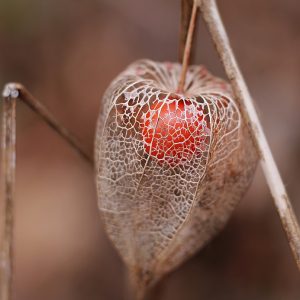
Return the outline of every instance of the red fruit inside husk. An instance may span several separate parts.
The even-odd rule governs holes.
[[[195,100],[183,99],[175,95],[164,101],[154,101],[151,105],[142,122],[142,132],[145,152],[152,157],[157,159],[161,164],[166,162],[173,166],[184,163],[192,160],[195,156],[199,158],[204,150],[210,134],[210,127],[208,115],[204,115],[204,106],[195,102]]]

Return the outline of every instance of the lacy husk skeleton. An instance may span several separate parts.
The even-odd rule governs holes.
[[[184,95],[176,94],[176,98],[170,100],[170,96],[176,91],[181,69],[180,64],[160,63],[144,60],[135,63],[117,77],[108,89],[103,99],[103,112],[99,119],[97,129],[95,154],[99,207],[103,215],[107,231],[128,266],[140,289],[152,284],[193,254],[221,229],[251,181],[258,158],[251,138],[232,96],[230,86],[222,80],[213,76],[202,66],[191,66],[187,71],[184,91]],[[161,144],[168,138],[170,143],[170,150],[160,156],[147,153],[146,147],[154,148],[154,140],[145,141],[142,131],[143,125],[156,114],[156,110],[150,110],[157,104],[177,105],[175,111],[181,111],[180,102],[185,104],[186,110],[180,114],[174,114],[158,137],[156,143]],[[192,151],[190,144],[185,145],[184,135],[178,142],[181,146],[171,145],[175,143],[169,135],[175,125],[182,120],[187,123],[191,117],[198,127],[186,137],[192,139],[202,138]],[[158,111],[158,120],[153,126],[154,136],[158,129],[157,122],[164,122]],[[200,122],[196,117],[200,111],[202,118]]]

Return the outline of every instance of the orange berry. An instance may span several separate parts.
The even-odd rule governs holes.
[[[182,99],[175,96],[170,96],[166,101],[155,101],[151,105],[142,122],[142,132],[145,152],[149,155],[159,160],[160,164],[166,162],[173,166],[184,163],[191,160],[195,157],[200,157],[209,136],[210,127],[208,117],[204,115],[203,106],[195,102],[188,99]]]

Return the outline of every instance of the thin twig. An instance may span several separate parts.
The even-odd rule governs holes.
[[[193,35],[197,18],[198,5],[198,1],[194,0],[189,26],[186,39],[183,57],[181,73],[177,91],[181,94],[184,90],[185,81],[189,62],[192,44],[193,39]]]
[[[85,160],[92,164],[93,160],[92,155],[87,154],[82,148],[78,140],[63,126],[59,123],[56,119],[41,102],[34,98],[24,86],[18,83],[10,83],[5,86],[3,94],[15,93],[18,96],[16,97],[26,104],[35,112],[52,128],[68,142]]]
[[[194,0],[181,0],[181,12],[180,31],[179,50],[179,61],[182,62],[183,60],[185,46],[188,32],[189,25],[191,17]],[[197,13],[198,15],[198,10]]]
[[[13,214],[14,206],[14,193],[15,171],[15,166],[16,152],[15,148],[16,134],[16,99],[13,93],[4,97],[3,102],[2,138],[2,152],[3,156],[2,163],[2,169],[4,181],[4,224],[3,241],[1,246],[0,259],[0,300],[12,300],[13,259],[13,243],[14,213]]]
[[[231,83],[236,100],[239,106],[244,119],[248,125],[252,137],[257,147],[261,160],[261,164],[278,212],[284,229],[299,269],[300,271],[300,231],[299,226],[280,175],[264,133],[249,92],[244,79],[237,63],[230,45],[229,40],[222,21],[215,0],[202,0],[200,7],[209,30],[227,75]]]
[[[25,103],[35,112],[51,127],[59,134],[87,161],[92,164],[94,160],[80,148],[80,144],[74,136],[54,118],[52,114],[38,101],[20,84],[16,83],[11,83],[6,85],[3,91],[3,107],[2,130],[2,147],[3,159],[2,159],[4,183],[4,232],[0,255],[0,300],[12,300],[13,266],[13,242],[14,220],[14,196],[16,157],[15,149],[16,141],[16,102],[18,98]]]

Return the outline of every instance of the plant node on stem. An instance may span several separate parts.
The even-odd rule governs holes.
[[[3,92],[3,106],[2,129],[2,141],[1,145],[2,151],[2,172],[4,188],[4,215],[2,216],[4,220],[4,225],[3,240],[1,244],[0,269],[0,300],[12,300],[13,266],[13,240],[14,218],[14,192],[15,180],[16,140],[16,102],[18,95],[17,91],[7,87]]]

